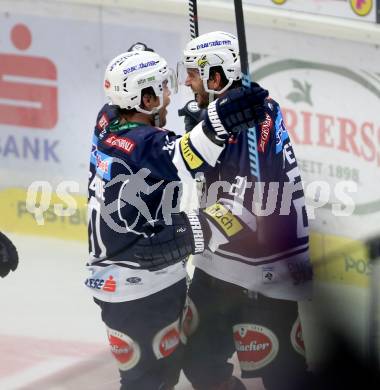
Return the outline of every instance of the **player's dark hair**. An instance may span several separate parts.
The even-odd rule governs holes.
[[[142,89],[141,94],[141,99],[140,106],[144,107],[143,102],[143,97],[146,96],[147,96],[151,98],[155,98],[156,96],[156,95],[152,86]],[[137,110],[135,109],[128,110],[126,109],[122,109],[123,112],[127,114],[132,114],[137,113]]]
[[[210,68],[210,72],[209,77],[211,79],[215,78],[215,74],[218,73],[220,74],[221,78],[221,84],[223,88],[226,84],[227,86],[228,81],[227,77],[225,75],[223,68],[220,66],[214,66]],[[231,89],[236,88],[241,86],[241,80],[234,80],[229,89]]]

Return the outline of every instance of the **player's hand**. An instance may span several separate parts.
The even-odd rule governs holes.
[[[18,254],[16,249],[12,242],[4,234],[0,233],[0,276],[5,277],[11,270],[15,271],[18,265]]]
[[[269,95],[268,91],[259,86],[257,83],[251,83],[250,88],[239,87],[227,91],[226,95],[216,100],[209,104],[204,122],[204,130],[207,135],[217,143],[221,144],[227,141],[231,135],[235,135],[242,131],[246,130],[265,120],[265,100]]]
[[[191,100],[186,103],[186,104],[182,109],[178,110],[178,115],[180,116],[184,116],[185,127],[185,131],[188,132],[192,130],[197,124],[201,122],[205,113],[205,109],[200,109],[196,101],[195,100]]]
[[[139,264],[141,269],[147,269],[150,271],[155,271],[187,259],[189,255],[203,252],[205,247],[205,240],[208,234],[208,227],[202,219],[201,215],[191,214],[186,214],[182,212],[171,214],[172,224],[166,224],[163,219],[155,221],[153,225],[146,223],[143,227],[146,238],[141,238],[131,247],[132,257],[130,260]]]

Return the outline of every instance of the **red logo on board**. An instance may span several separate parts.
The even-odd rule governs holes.
[[[8,54],[0,53],[0,101],[0,124],[5,124],[17,126],[45,129],[52,129],[56,124],[58,120],[58,90],[56,86],[57,76],[57,70],[55,65],[49,58],[14,54]],[[32,37],[29,28],[23,24],[17,24],[12,28],[11,35],[11,39],[14,46],[20,50],[25,50],[29,48],[32,42]]]

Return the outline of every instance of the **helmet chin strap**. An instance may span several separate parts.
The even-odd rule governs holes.
[[[229,79],[228,83],[220,90],[216,91],[217,90],[212,90],[208,88],[207,83],[208,80],[204,80],[203,84],[206,92],[208,93],[209,99],[209,103],[210,103],[216,99],[218,98],[218,96],[228,90],[228,88],[232,85],[233,81],[232,79]]]
[[[210,91],[209,93],[208,91],[209,103],[209,104],[215,100],[216,99],[215,96],[215,91]]]
[[[160,127],[160,121],[159,112],[157,112],[153,114],[154,124],[155,127]]]

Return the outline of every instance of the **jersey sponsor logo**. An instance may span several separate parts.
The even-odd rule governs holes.
[[[94,164],[96,167],[96,173],[103,179],[111,180],[111,170],[113,158],[101,152],[97,149],[97,145],[93,144],[92,145],[91,160],[91,164]]]
[[[140,359],[141,354],[139,344],[127,335],[119,331],[107,327],[107,333],[111,351],[117,362],[120,370],[125,371],[129,370],[137,365]]]
[[[276,137],[276,154],[280,153],[283,149],[284,142],[289,138],[289,136],[280,110],[278,112],[275,125],[276,131],[275,139]]]
[[[126,279],[127,284],[142,284],[142,279],[139,277],[130,277]]]
[[[102,289],[104,291],[111,292],[115,292],[116,290],[116,282],[113,277],[114,276],[108,276],[110,277],[106,280]]]
[[[115,292],[116,290],[117,285],[115,280],[114,280],[113,276],[108,276],[110,277],[106,280],[97,278],[90,278],[86,279],[85,284],[87,287],[108,292]]]
[[[153,340],[153,350],[156,357],[158,359],[164,358],[170,356],[175,350],[178,346],[180,341],[179,326],[179,319],[171,324],[159,331],[155,336]]]
[[[233,334],[237,353],[241,369],[244,371],[253,371],[261,368],[267,365],[274,360],[278,353],[279,349],[279,344],[276,335],[269,329],[265,327],[253,324],[243,323],[245,324],[238,324],[233,327]]]
[[[203,160],[200,159],[191,148],[189,142],[190,133],[186,133],[182,138],[180,142],[181,151],[184,159],[187,164],[190,168],[191,169],[196,169],[200,167],[203,163]]]
[[[290,336],[291,342],[292,345],[296,352],[297,352],[303,356],[305,356],[305,347],[303,337],[302,328],[299,317],[297,319],[293,325]]]
[[[109,126],[109,119],[107,114],[105,113],[104,112],[98,121],[96,127],[100,130],[102,131]]]
[[[90,288],[98,289],[101,290],[104,284],[104,279],[95,279],[89,278],[85,280],[85,285]]]
[[[109,161],[107,160],[102,160],[101,156],[97,155],[96,158],[97,169],[103,172],[104,173],[108,173],[109,171]]]
[[[204,212],[212,218],[220,227],[225,233],[229,237],[233,236],[243,229],[242,225],[240,223],[236,217],[227,208],[220,204],[218,203],[213,205],[206,208]]]
[[[271,118],[269,114],[267,112],[265,121],[261,124],[260,129],[261,127],[261,134],[258,147],[258,150],[263,153],[265,152],[265,149],[269,139],[270,133],[271,128],[273,123]]]
[[[119,137],[115,135],[110,135],[103,141],[106,145],[114,147],[128,154],[131,154],[135,148],[136,147],[136,143],[132,140],[126,137]]]

